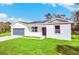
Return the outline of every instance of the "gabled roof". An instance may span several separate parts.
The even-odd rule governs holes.
[[[64,18],[56,18],[52,19],[46,22],[49,23],[64,23],[62,24],[67,23],[72,23],[72,21]]]
[[[38,21],[30,22],[24,22],[20,21],[19,23],[26,24],[54,24],[52,23],[56,24],[54,23],[58,24],[56,23],[61,24],[68,24],[73,22],[69,20],[64,18],[53,18],[49,20]]]

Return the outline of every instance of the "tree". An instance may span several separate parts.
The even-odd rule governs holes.
[[[72,25],[72,32],[75,33],[79,34],[79,11],[75,11],[73,15],[75,15],[73,17],[74,23]]]
[[[60,18],[62,18],[66,16],[62,14],[54,14],[52,15],[51,13],[47,13],[45,16],[46,19],[49,20],[53,18],[53,17]]]
[[[52,17],[51,13],[47,13],[45,16],[46,19],[48,20],[52,19]]]
[[[6,27],[6,31],[10,31],[11,25],[10,27],[11,23],[9,22],[4,23],[7,25],[5,25]]]
[[[55,17],[60,18],[62,18],[66,16],[62,14],[58,14],[56,15],[55,16]]]
[[[0,33],[10,31],[10,27],[11,29],[10,24],[12,23],[8,22],[0,22]]]

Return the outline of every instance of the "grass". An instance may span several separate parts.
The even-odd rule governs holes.
[[[0,37],[7,36],[11,35],[10,32],[6,32],[4,33],[0,33]]]
[[[72,35],[73,40],[71,41],[59,40],[48,38],[43,39],[45,40],[33,39],[27,37],[17,38],[11,40],[3,41],[5,42],[0,42],[0,54],[3,55],[58,55],[62,54],[58,52],[56,48],[58,45],[66,45],[75,46],[79,46],[79,41],[76,41],[79,39],[78,37],[75,41],[75,37],[76,36]],[[79,36],[79,35],[78,34],[78,36]]]
[[[56,49],[57,49],[58,52],[66,55],[79,55],[79,46],[75,46],[63,45],[58,45]]]
[[[75,34],[72,35],[72,40],[77,41],[79,40],[79,35]]]

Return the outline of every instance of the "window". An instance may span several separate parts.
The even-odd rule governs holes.
[[[55,27],[55,33],[60,33],[60,27],[61,26],[57,25]]]
[[[32,32],[37,32],[37,30],[38,28],[36,27],[32,27]]]

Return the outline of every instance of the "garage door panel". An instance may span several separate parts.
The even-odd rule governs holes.
[[[19,35],[24,36],[24,28],[14,28],[13,31],[13,35]]]

